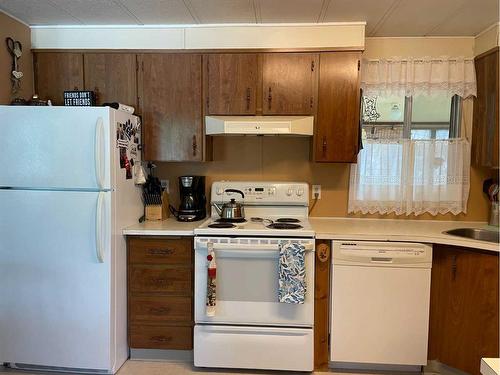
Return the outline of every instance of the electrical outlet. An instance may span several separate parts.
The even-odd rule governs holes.
[[[169,180],[161,180],[161,183],[162,189],[168,193],[169,193]]]
[[[312,189],[311,193],[312,195],[312,199],[321,199],[321,185],[312,185]]]

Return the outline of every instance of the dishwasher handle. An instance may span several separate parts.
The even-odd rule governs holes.
[[[371,257],[370,263],[379,263],[388,264],[393,263],[393,258],[387,257]]]

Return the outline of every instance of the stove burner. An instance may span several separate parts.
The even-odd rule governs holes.
[[[215,223],[212,223],[207,226],[210,228],[216,228],[220,229],[231,228],[237,227],[233,224],[228,222],[219,222]]]
[[[302,226],[298,224],[288,223],[278,222],[276,222],[266,226],[268,227],[266,228],[273,229],[298,229],[303,228]]]
[[[246,219],[243,218],[237,219],[220,218],[215,221],[218,223],[242,223],[246,222]]]
[[[276,222],[279,223],[296,223],[300,222],[300,220],[295,218],[288,218],[284,217],[286,218],[280,218],[276,219]]]

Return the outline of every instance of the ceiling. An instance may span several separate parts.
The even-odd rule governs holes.
[[[366,36],[474,36],[499,20],[498,0],[0,0],[0,9],[30,25],[164,25],[189,24],[254,23],[313,23],[363,21],[367,21]]]

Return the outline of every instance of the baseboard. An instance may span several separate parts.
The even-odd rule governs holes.
[[[388,372],[401,374],[406,373],[413,374],[422,372],[422,366],[414,365],[401,365],[379,364],[373,364],[341,362],[330,362],[329,367],[334,370],[337,370],[348,373],[349,372],[365,372],[374,373],[381,372],[386,373]]]
[[[143,361],[160,361],[176,363],[193,363],[193,350],[171,350],[149,349],[130,349],[130,360]]]
[[[437,374],[444,375],[469,375],[469,374],[465,372],[442,363],[437,360],[430,360],[426,366],[424,366],[424,372],[439,373]]]

